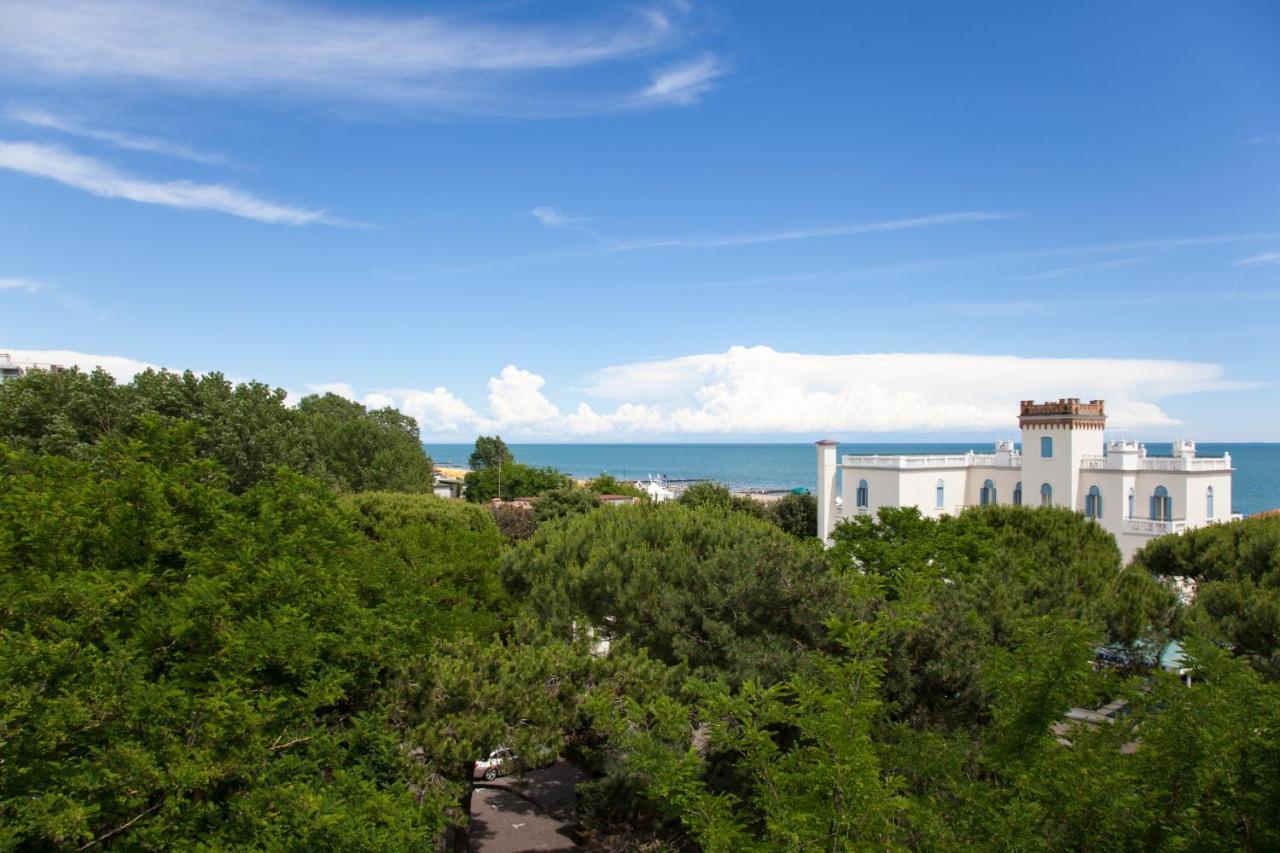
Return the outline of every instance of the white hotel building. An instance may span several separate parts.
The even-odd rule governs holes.
[[[1022,452],[1010,441],[997,442],[995,452],[948,455],[846,455],[837,463],[837,442],[817,442],[819,535],[826,542],[838,520],[858,515],[874,515],[881,506],[917,506],[926,517],[957,513],[966,507],[999,503],[1017,505],[1070,507],[1097,521],[1114,535],[1126,561],[1152,537],[1231,519],[1231,456],[1197,458],[1193,441],[1174,441],[1172,457],[1148,457],[1144,444],[1123,440],[1104,441],[1104,401],[1071,398],[1047,403],[1021,402]],[[837,471],[841,473],[842,493],[837,495]]]

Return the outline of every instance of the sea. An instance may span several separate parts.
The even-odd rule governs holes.
[[[646,480],[653,475],[676,481],[716,480],[734,489],[783,490],[799,487],[816,490],[816,455],[813,443],[706,443],[633,444],[613,443],[605,444],[515,444],[509,445],[518,462],[535,466],[550,466],[579,479],[609,473],[622,480]],[[1232,492],[1233,512],[1246,515],[1280,507],[1280,443],[1197,443],[1198,456],[1219,456],[1230,453],[1235,470]],[[839,454],[895,454],[993,452],[993,443],[956,443],[840,444]],[[423,444],[435,463],[465,467],[473,447],[461,444]],[[1148,455],[1171,455],[1171,445],[1147,442]]]

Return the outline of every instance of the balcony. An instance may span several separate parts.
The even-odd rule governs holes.
[[[1152,536],[1158,536],[1175,533],[1181,533],[1187,529],[1187,523],[1185,519],[1162,520],[1134,518],[1125,518],[1123,522],[1123,532],[1134,534]]]
[[[1136,468],[1128,470],[1177,472],[1182,471],[1196,472],[1217,471],[1232,471],[1230,455],[1222,457],[1209,457],[1201,458],[1184,456],[1180,457],[1136,457]],[[1080,466],[1081,470],[1125,470],[1122,458],[1118,455],[1114,457],[1102,455],[1086,455],[1081,457]]]

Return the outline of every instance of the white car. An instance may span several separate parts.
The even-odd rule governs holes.
[[[518,768],[518,756],[511,749],[504,747],[499,747],[491,752],[488,757],[477,761],[475,765],[475,773],[487,781],[492,781],[500,776],[509,774]]]

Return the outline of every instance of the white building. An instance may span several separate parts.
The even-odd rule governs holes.
[[[57,372],[64,371],[68,368],[56,364],[25,361],[14,361],[10,353],[0,351],[0,383],[23,376],[26,372],[35,369]]]
[[[1104,401],[1071,398],[1040,404],[1024,400],[1020,406],[1021,453],[1010,440],[997,442],[994,453],[968,453],[951,455],[845,455],[838,463],[836,441],[817,442],[819,535],[825,542],[841,518],[874,514],[882,506],[916,506],[927,516],[957,513],[966,507],[998,503],[1034,506],[1063,506],[1075,509],[1113,533],[1126,560],[1153,537],[1231,518],[1231,456],[1197,458],[1193,441],[1174,441],[1172,457],[1148,457],[1145,446],[1131,440],[1104,441]],[[841,494],[837,496],[836,471],[841,471]]]

